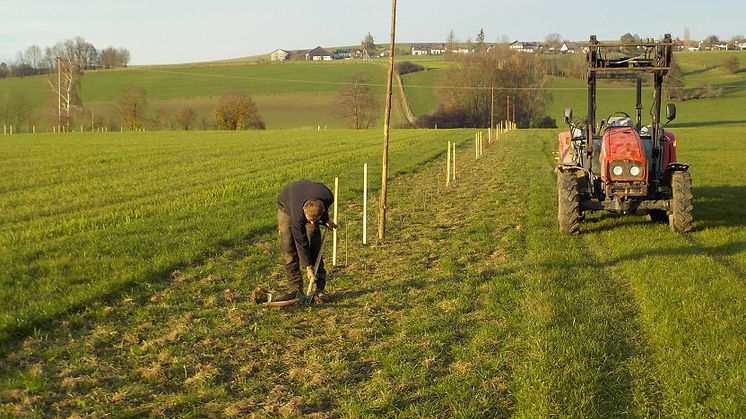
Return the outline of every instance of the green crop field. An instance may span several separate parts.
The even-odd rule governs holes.
[[[695,195],[694,232],[680,236],[639,216],[588,215],[579,237],[567,237],[557,232],[554,156],[556,129],[508,132],[475,162],[472,131],[394,131],[391,180],[387,242],[361,246],[362,163],[369,162],[371,238],[380,181],[380,135],[375,132],[297,130],[229,133],[118,133],[3,137],[0,143],[0,267],[1,319],[0,416],[120,415],[125,416],[455,416],[590,417],[639,416],[738,417],[746,410],[746,283],[746,171],[745,127],[678,128],[680,160],[691,163]],[[247,299],[255,285],[282,286],[283,277],[274,225],[274,202],[277,191],[290,180],[306,176],[332,185],[334,175],[341,177],[339,265],[330,271],[331,303],[311,308],[263,309]],[[458,142],[457,178],[445,188],[445,143]]]

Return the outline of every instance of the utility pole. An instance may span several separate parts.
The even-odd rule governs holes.
[[[378,237],[379,241],[383,241],[385,236],[386,209],[387,199],[388,151],[389,147],[390,115],[391,111],[392,91],[395,50],[396,5],[396,0],[392,0],[391,13],[390,48],[386,95],[385,104],[384,127],[384,138],[382,168],[382,176],[381,195],[379,209]]]
[[[492,140],[492,132],[495,128],[494,119],[494,108],[495,104],[494,89],[494,80],[491,85],[491,101],[490,122],[490,136],[489,141],[491,144]]]
[[[57,90],[58,94],[58,130],[61,126],[61,59],[58,55],[57,59],[58,63],[58,86]]]

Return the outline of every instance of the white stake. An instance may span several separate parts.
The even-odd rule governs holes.
[[[363,213],[363,244],[366,245],[367,243],[367,182],[368,166],[366,162],[364,165],[364,180]]]
[[[451,143],[452,142],[448,141],[447,150],[447,162],[446,183],[446,187],[448,187],[450,183],[451,173]]]
[[[456,180],[456,143],[454,140],[453,145],[453,157],[451,160],[452,163],[453,161],[453,180]]]
[[[334,217],[333,222],[337,225],[338,215],[338,203],[339,199],[338,192],[338,184],[339,182],[338,177],[335,177],[334,196]],[[332,265],[335,266],[337,265],[336,261],[337,253],[337,227],[333,231],[333,246]]]

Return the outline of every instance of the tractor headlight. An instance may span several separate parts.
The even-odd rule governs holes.
[[[618,165],[617,165],[612,168],[612,173],[616,176],[620,176],[622,175],[624,171],[622,166]]]
[[[639,166],[635,165],[630,168],[630,175],[633,177],[637,177],[639,176],[641,172],[641,168]]]

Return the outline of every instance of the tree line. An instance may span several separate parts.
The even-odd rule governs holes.
[[[79,36],[72,39],[67,39],[50,46],[43,48],[37,45],[33,45],[22,51],[18,52],[14,62],[6,63],[0,63],[0,79],[8,77],[22,77],[52,73],[57,71],[58,61],[62,60],[75,63],[82,70],[119,68],[128,66],[130,59],[130,52],[125,48],[117,48],[110,46],[104,49],[99,49]]]

